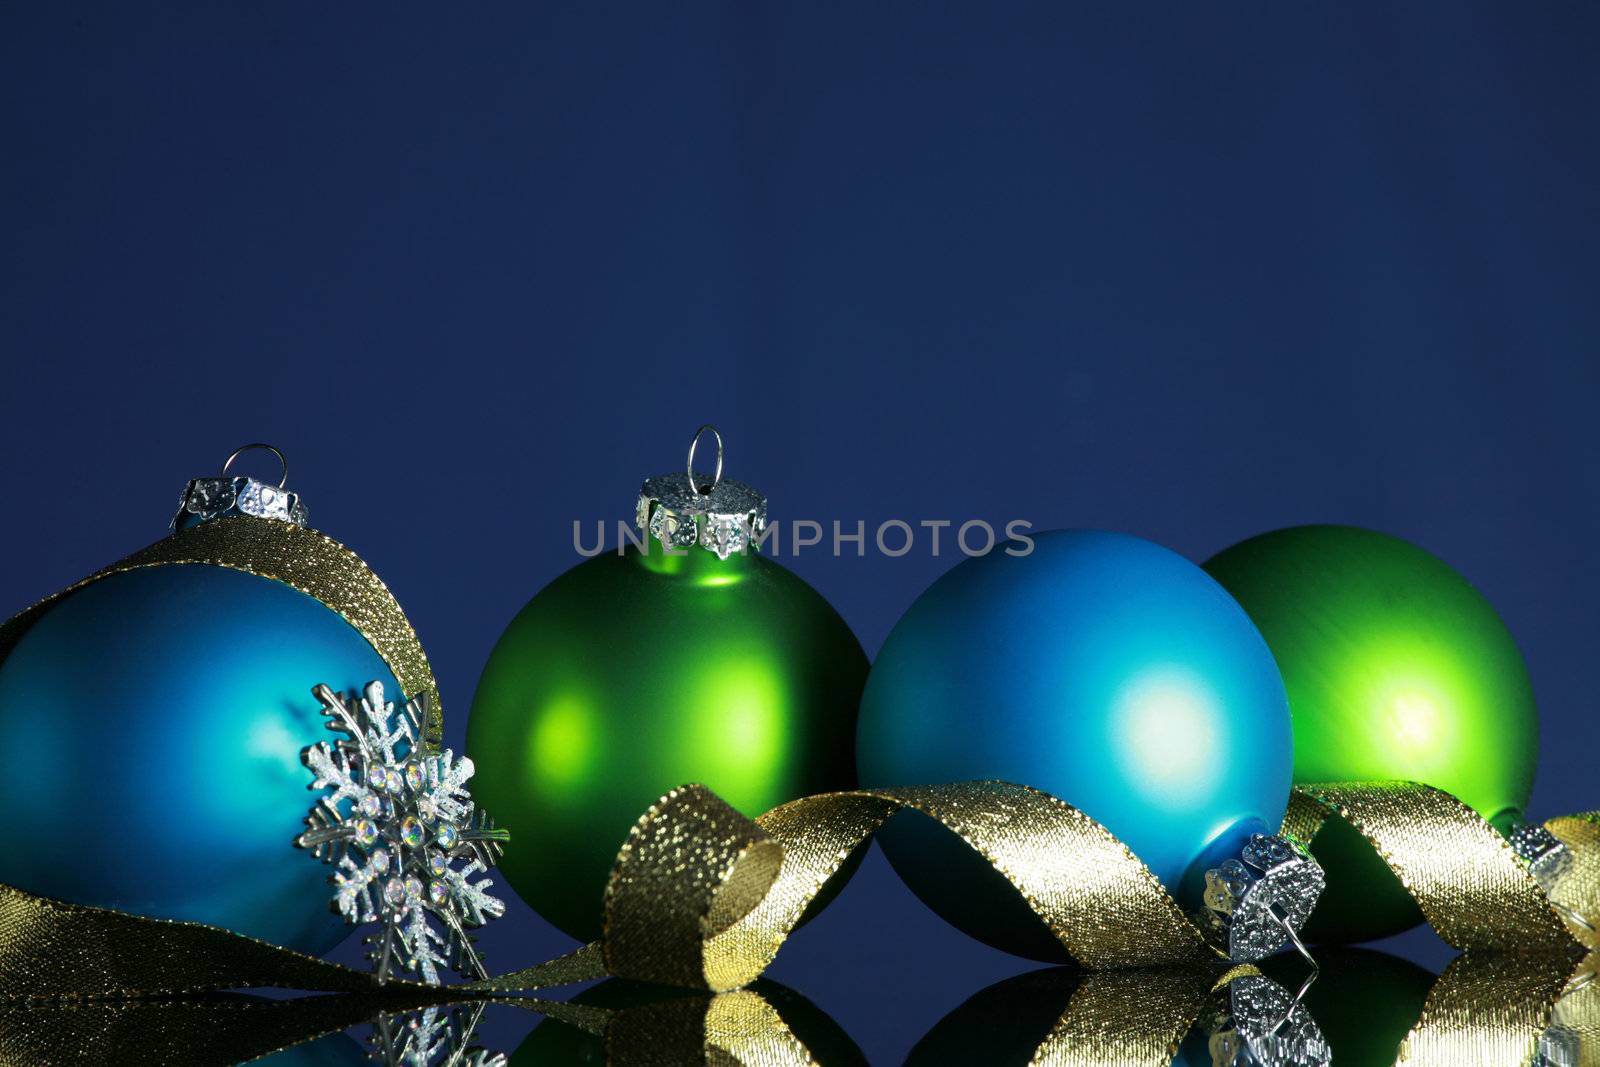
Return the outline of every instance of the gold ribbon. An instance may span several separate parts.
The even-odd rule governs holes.
[[[1340,816],[1365,837],[1419,905],[1426,919],[1446,942],[1461,950],[1504,950],[1522,952],[1573,952],[1581,946],[1576,925],[1572,929],[1503,837],[1463,803],[1446,792],[1419,783],[1308,784],[1294,789],[1283,830],[1309,842],[1329,814]],[[1591,815],[1551,821],[1552,833],[1558,825],[1575,839],[1566,906],[1579,917],[1600,913],[1600,897],[1593,892],[1600,870],[1600,850],[1572,826],[1596,827]]]
[[[600,941],[545,964],[456,988],[467,995],[522,992],[610,975],[721,993],[745,986],[763,973],[817,892],[859,843],[898,810],[912,810],[937,820],[1002,872],[1074,958],[1091,969],[1201,963],[1219,958],[1148,869],[1103,826],[1053,797],[1023,786],[982,781],[914,789],[864,790],[802,798],[750,821],[701,786],[686,786],[666,795],[639,820],[617,858],[605,896],[605,934]],[[0,887],[0,996],[145,995],[270,985],[331,992],[375,989],[371,975],[217,929],[52,901]],[[1288,821],[1299,831],[1311,830],[1330,813],[1348,819],[1385,857],[1445,939],[1460,948],[1578,954],[1578,943],[1546,896],[1492,828],[1447,794],[1420,785],[1311,786],[1296,793]],[[1597,824],[1583,817],[1554,824],[1575,839],[1573,886],[1590,885],[1600,852],[1578,838]],[[1596,900],[1572,898],[1573,911],[1593,917]]]
[[[749,821],[700,786],[675,789],[642,816],[620,853],[605,895],[606,935],[566,957],[497,978],[444,989],[401,981],[380,988],[372,975],[198,924],[156,920],[50,901],[0,887],[0,997],[148,995],[257,986],[360,992],[422,1003],[502,996],[611,975],[720,991],[716,996],[624,1016],[536,1001],[526,1005],[604,1035],[617,1063],[659,1062],[658,1053],[760,1067],[812,1062],[797,1039],[737,989],[763,972],[809,902],[855,846],[898,810],[910,809],[937,820],[1001,870],[1076,958],[1093,967],[1032,1060],[1067,1067],[1166,1062],[1225,968],[1145,867],[1103,827],[1052,797],[1021,786],[990,782],[900,790],[865,790],[803,798]],[[1534,951],[1498,954],[1493,973],[1463,961],[1440,979],[1398,1062],[1424,1066],[1501,1060],[1462,1057],[1489,1049],[1498,1058],[1537,1042],[1571,973],[1574,944],[1542,892],[1488,826],[1448,795],[1412,785],[1310,787],[1296,796],[1289,821],[1306,830],[1331,813],[1350,820],[1377,847],[1452,943]],[[1585,835],[1600,826],[1591,815],[1551,821],[1574,850],[1572,887],[1592,885],[1596,852]],[[182,1028],[115,1022],[117,1040],[156,1042]],[[1118,969],[1145,963],[1177,965],[1158,981],[1147,971]],[[1574,895],[1563,898],[1593,916],[1595,900]]]
[[[1093,968],[1195,963],[1219,958],[1148,869],[1104,827],[1063,802],[1027,787],[990,782],[898,790],[867,790],[802,798],[750,821],[699,785],[670,792],[641,818],[620,852],[605,895],[605,937],[563,958],[457,989],[482,994],[529,991],[609,975],[724,993],[745,986],[766,969],[812,899],[857,845],[899,809],[914,810],[937,820],[1001,870],[1077,960]],[[143,995],[268,986],[327,991],[375,989],[373,976],[215,928],[147,918],[44,899],[5,887],[0,890],[0,996]]]
[[[665,796],[637,823],[619,855],[606,891],[604,937],[573,955],[474,985],[499,992],[531,989],[604,975],[723,992],[745,986],[764,972],[812,900],[852,851],[894,813],[908,809],[933,818],[1000,870],[1076,960],[1094,969],[1215,961],[1219,956],[1148,869],[1103,826],[1058,799],[1024,786],[1000,782],[972,782],[912,789],[866,790],[810,796],[782,805],[751,822],[700,785],[685,786]]]
[[[29,627],[60,599],[104,577],[142,568],[165,565],[202,564],[226,568],[282,582],[319,601],[349,622],[379,653],[408,697],[427,695],[429,741],[436,743],[442,730],[442,707],[432,670],[411,623],[383,581],[353,551],[321,533],[286,522],[252,517],[230,517],[202,523],[163,539],[30,606],[0,626],[0,661],[4,660]]]

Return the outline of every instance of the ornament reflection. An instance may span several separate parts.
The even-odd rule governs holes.
[[[512,1055],[509,1067],[543,1067],[557,1065],[602,1065],[624,1067],[674,1063],[748,1064],[752,1067],[802,1067],[866,1067],[868,1061],[843,1029],[804,996],[765,978],[736,993],[715,995],[613,979],[587,989],[559,1008],[552,1008]]]
[[[943,1019],[914,1047],[906,1067],[982,1062],[1000,1067],[1045,1063],[1110,1063],[1156,1067],[1328,1067],[1333,1055],[1311,1014],[1291,990],[1250,967],[1195,966],[1175,969],[1083,972],[1068,967],[1032,972],[987,987]]]
[[[1285,953],[1256,967],[1217,965],[1090,972],[1059,967],[1026,973],[981,990],[935,1025],[912,1049],[907,1066],[1060,1064],[1129,1067],[1391,1067],[1585,1067],[1600,1061],[1600,953],[1580,961],[1530,954],[1463,954],[1437,976],[1414,964],[1373,950],[1345,949],[1322,953],[1315,981],[1297,995],[1309,972],[1303,960]],[[395,1067],[528,1067],[534,1065],[716,1064],[720,1067],[862,1067],[868,1062],[845,1031],[802,996],[769,980],[720,996],[612,979],[564,1001],[511,998],[428,1004],[395,1000],[403,994],[314,996],[280,1002],[231,994],[162,1000],[12,1002],[0,1005],[0,1064],[181,1064],[198,1067],[248,1062],[294,1067],[380,1062]],[[473,1034],[486,1012],[511,1007],[545,1016],[509,1058],[479,1046]]]

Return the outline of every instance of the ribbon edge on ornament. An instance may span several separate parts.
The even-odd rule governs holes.
[[[413,624],[381,577],[352,549],[323,533],[276,519],[243,516],[217,519],[173,533],[33,603],[0,624],[0,662],[4,661],[28,630],[55,603],[97,581],[129,571],[164,565],[211,565],[286,584],[338,614],[368,642],[393,673],[407,699],[427,694],[427,743],[437,744],[443,731],[443,706],[437,682]],[[261,551],[275,536],[281,540],[281,551],[276,554]]]

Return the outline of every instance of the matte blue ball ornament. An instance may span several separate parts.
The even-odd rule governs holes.
[[[0,661],[0,745],[9,756],[0,782],[0,809],[17,833],[0,855],[0,881],[40,896],[154,917],[198,921],[316,954],[342,941],[348,930],[328,906],[327,871],[294,848],[308,804],[309,775],[300,759],[303,748],[326,737],[320,706],[309,690],[319,679],[354,690],[373,678],[400,692],[388,665],[356,628],[325,604],[281,581],[210,563],[171,563],[121,570],[91,581],[46,606]],[[186,507],[175,524],[181,528],[222,518],[235,523],[305,523],[295,496],[248,478],[192,482],[186,505],[196,505],[196,484],[239,483],[219,490],[227,499]]]
[[[893,629],[869,675],[858,725],[858,770],[865,786],[915,785],[998,778],[1039,788],[1079,808],[1124,841],[1188,910],[1199,907],[1206,870],[1239,853],[1253,833],[1274,833],[1284,816],[1291,785],[1292,741],[1287,695],[1269,648],[1239,604],[1199,567],[1166,548],[1132,536],[1099,531],[1058,531],[1034,535],[1030,552],[1018,543],[960,563],[924,592]],[[1000,949],[1046,961],[1065,960],[1064,950],[1010,885],[978,856],[926,818],[901,813],[880,832],[879,841],[898,874],[927,905],[958,928]]]

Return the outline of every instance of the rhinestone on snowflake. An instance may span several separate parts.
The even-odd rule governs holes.
[[[473,879],[497,862],[510,835],[474,805],[466,785],[474,771],[472,760],[430,747],[425,741],[426,702],[422,696],[397,707],[386,700],[382,683],[370,682],[361,694],[336,695],[327,685],[317,685],[312,694],[321,702],[329,730],[343,736],[333,742],[318,742],[302,751],[302,760],[315,777],[309,789],[326,790],[313,807],[295,844],[334,866],[332,908],[351,923],[380,923],[379,931],[367,938],[376,972],[383,981],[403,970],[438,985],[442,966],[475,979],[488,977],[469,930],[505,913],[503,901],[489,894],[490,878]]]

